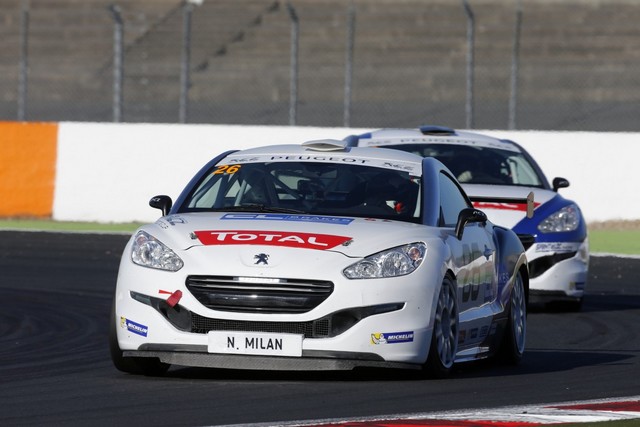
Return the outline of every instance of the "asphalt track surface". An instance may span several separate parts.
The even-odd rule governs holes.
[[[585,304],[579,313],[548,309],[530,312],[528,319],[527,351],[521,366],[508,367],[486,362],[461,366],[446,380],[423,379],[414,372],[369,370],[331,373],[245,372],[173,367],[164,378],[125,375],[111,366],[107,343],[108,319],[119,259],[128,236],[0,231],[0,425],[55,425],[192,426],[361,417],[630,396],[640,393],[640,260],[609,257],[593,257]]]

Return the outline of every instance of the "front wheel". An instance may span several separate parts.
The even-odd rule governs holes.
[[[509,364],[518,364],[521,360],[523,356],[525,348],[527,313],[527,307],[525,290],[522,275],[519,271],[516,275],[511,293],[509,307],[509,313],[507,326],[500,350],[502,359]]]
[[[437,378],[443,378],[449,375],[452,369],[457,351],[459,320],[455,286],[453,280],[446,276],[442,284],[437,302],[430,348],[428,358],[424,367],[425,371],[431,376]]]

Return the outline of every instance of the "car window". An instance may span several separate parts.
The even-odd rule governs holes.
[[[283,162],[259,162],[234,165],[221,164],[214,167],[190,193],[180,209],[184,211],[209,211],[231,209],[258,205],[268,209],[288,210],[307,214],[342,215],[394,219],[419,222],[421,212],[419,204],[421,177],[412,175],[406,170],[349,164],[287,161]]]
[[[409,152],[425,157],[433,157],[437,159],[450,169],[460,183],[478,184],[517,185],[543,187],[543,181],[534,168],[523,154],[519,151],[505,150],[491,147],[454,144],[401,144],[387,147]]]
[[[471,206],[457,184],[447,175],[441,172],[439,175],[440,189],[440,211],[441,215],[440,222],[440,226],[450,227],[454,227],[457,222],[458,216],[461,210]]]

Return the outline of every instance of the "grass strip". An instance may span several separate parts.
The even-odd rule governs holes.
[[[80,232],[124,233],[132,233],[142,224],[138,223],[105,223],[83,222],[60,221],[31,219],[0,219],[0,230],[19,230],[42,231],[57,231]]]
[[[640,229],[630,230],[620,230],[596,229],[588,231],[590,252],[595,253],[610,253],[630,255],[640,255]]]

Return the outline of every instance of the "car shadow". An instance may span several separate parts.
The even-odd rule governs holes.
[[[194,380],[206,380],[269,381],[291,381],[330,382],[377,381],[418,380],[425,379],[421,370],[372,368],[357,368],[351,371],[257,371],[209,368],[172,368],[164,377]]]
[[[494,359],[465,363],[456,365],[449,379],[481,378],[515,376],[570,371],[581,367],[624,363],[635,355],[603,351],[526,350],[523,361],[518,365],[505,365]],[[371,368],[357,368],[352,371],[250,371],[227,369],[203,368],[185,368],[173,367],[165,376],[165,378],[196,380],[264,381],[288,381],[335,382],[408,381],[436,380],[425,375],[422,371],[418,370]]]
[[[521,363],[517,365],[504,365],[493,359],[486,360],[459,365],[455,373],[455,377],[465,378],[517,376],[522,375],[545,374],[569,371],[584,367],[603,365],[624,364],[626,360],[633,359],[636,355],[618,352],[604,351],[551,350],[537,349],[533,350],[527,349]]]
[[[612,291],[612,292],[591,293],[584,296],[584,300],[581,309],[576,310],[574,306],[565,302],[557,301],[545,303],[531,303],[528,308],[530,314],[541,313],[590,313],[610,311],[636,310],[640,309],[640,295],[627,295]]]

